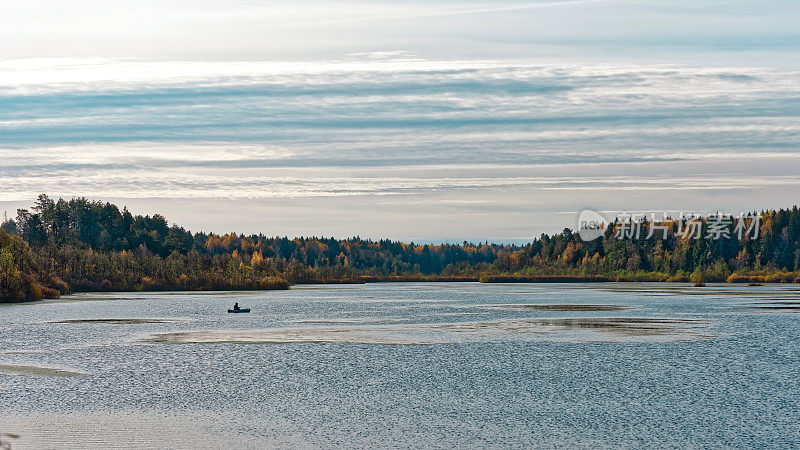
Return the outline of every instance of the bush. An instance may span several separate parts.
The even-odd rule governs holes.
[[[534,275],[530,276],[514,275],[484,275],[478,280],[482,283],[559,283],[582,282],[602,282],[609,281],[607,277],[593,276],[567,275]]]
[[[44,297],[44,298],[49,299],[58,299],[60,296],[60,292],[56,289],[54,289],[46,287],[42,287],[41,290]]]
[[[37,283],[34,279],[32,275],[28,274],[23,274],[23,289],[25,297],[24,301],[30,301],[40,300],[45,297],[42,291],[42,286]]]
[[[256,289],[263,290],[289,289],[290,285],[288,281],[278,277],[268,277],[258,280],[256,285]]]
[[[741,275],[734,273],[728,277],[726,281],[729,283],[761,283],[765,282],[765,277],[762,275]]]
[[[104,279],[100,282],[99,289],[101,291],[102,291],[106,292],[111,291],[113,287],[111,281],[107,280],[108,279]]]
[[[50,288],[57,290],[61,295],[65,295],[71,293],[70,286],[63,280],[57,277],[53,276],[50,279],[48,284]]]
[[[699,269],[696,269],[691,275],[689,281],[696,284],[700,284],[704,283],[705,279],[705,278],[702,273]]]

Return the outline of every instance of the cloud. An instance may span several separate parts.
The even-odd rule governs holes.
[[[469,3],[448,7],[420,12],[412,12],[376,15],[363,17],[342,18],[337,20],[317,21],[310,23],[302,23],[303,27],[364,22],[397,21],[401,20],[448,17],[471,15],[478,15],[490,13],[507,12],[566,7],[573,5],[582,5],[600,3],[620,2],[624,0],[563,0],[561,1],[531,2],[501,6],[492,6],[476,8]]]
[[[41,192],[64,196],[89,195],[104,199],[175,199],[189,205],[217,199],[243,199],[267,203],[291,217],[310,223],[289,201],[312,202],[335,216],[320,203],[328,201],[347,209],[391,199],[393,207],[410,215],[435,213],[419,204],[435,203],[477,222],[454,237],[481,238],[480,229],[492,231],[491,235],[518,236],[522,229],[509,218],[523,216],[559,230],[557,221],[543,218],[548,211],[587,207],[592,202],[603,209],[668,204],[673,208],[752,208],[756,194],[778,201],[800,192],[795,172],[800,168],[800,72],[762,68],[713,68],[693,66],[525,64],[503,61],[418,61],[391,57],[326,63],[163,63],[129,60],[26,61],[6,62],[0,77],[0,151],[5,159],[0,171],[4,184],[0,202],[28,202]],[[435,239],[437,228],[423,229],[421,217],[407,223],[407,231]],[[475,217],[488,211],[510,223],[497,227]],[[173,220],[198,224],[187,206]],[[368,213],[349,220],[372,223]],[[342,216],[338,229],[347,230],[346,217]],[[266,218],[272,208],[252,216]]]
[[[740,64],[746,60],[768,59],[776,64],[785,64],[799,49],[796,23],[800,13],[796,0],[659,1],[605,0],[522,1],[498,0],[389,1],[385,0],[309,0],[290,2],[237,0],[188,2],[184,0],[141,0],[134,5],[123,2],[32,0],[6,8],[0,18],[0,42],[15,42],[0,49],[0,59],[32,57],[128,56],[157,60],[331,60],[355,53],[408,51],[427,58],[480,57],[506,57],[519,60],[594,60],[675,61],[725,59]]]

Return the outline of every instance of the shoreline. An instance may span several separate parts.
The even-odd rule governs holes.
[[[748,279],[740,279],[721,281],[710,281],[702,283],[694,283],[688,280],[679,279],[667,280],[653,280],[643,279],[598,277],[583,278],[575,276],[492,276],[488,282],[485,278],[471,277],[404,276],[390,277],[371,277],[367,276],[360,280],[346,280],[304,281],[290,285],[289,289],[294,286],[317,285],[341,285],[391,283],[469,283],[492,284],[580,284],[584,283],[600,285],[606,283],[647,283],[671,285],[684,284],[688,287],[712,287],[716,285],[741,285],[745,284],[750,287],[761,287],[769,285],[800,285],[798,282],[778,281],[761,281],[753,282]],[[269,289],[160,289],[140,290],[76,291],[64,295],[108,293],[106,294],[127,293],[184,292],[210,293],[215,292],[254,292],[287,290],[287,288]],[[18,304],[37,303],[48,299],[17,301],[0,300],[0,304]]]

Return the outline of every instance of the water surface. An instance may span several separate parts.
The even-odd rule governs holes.
[[[546,285],[455,283],[338,285],[334,286],[298,286],[288,291],[254,292],[81,294],[39,303],[0,306],[0,433],[14,433],[18,438],[0,437],[18,448],[264,447],[385,447],[390,446],[446,447],[510,446],[515,447],[667,447],[800,446],[800,315],[792,303],[800,300],[800,286],[787,285],[757,287],[720,285],[698,288],[675,284],[594,284]],[[252,309],[250,314],[226,314],[233,302]]]

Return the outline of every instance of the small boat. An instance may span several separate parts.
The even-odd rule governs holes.
[[[239,309],[228,309],[228,313],[248,313],[250,312],[250,308],[243,308]]]

